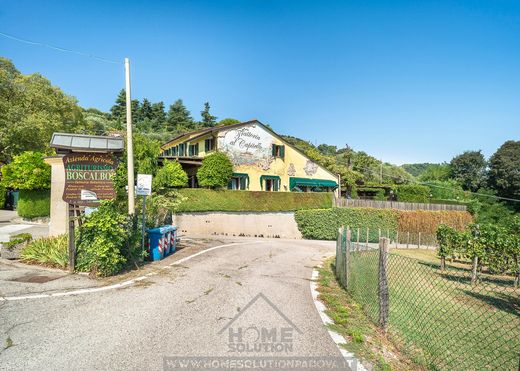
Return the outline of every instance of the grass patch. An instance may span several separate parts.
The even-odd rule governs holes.
[[[355,354],[358,358],[370,362],[376,370],[400,369],[399,370],[415,369],[421,368],[399,353],[397,349],[367,317],[361,308],[337,282],[334,273],[333,259],[328,259],[319,271],[318,286],[319,298],[327,308],[326,313],[336,323],[331,328],[346,338],[348,342],[344,348]]]
[[[446,272],[442,273],[439,268],[439,260],[435,255],[435,251],[415,249],[392,250],[388,258],[388,276],[390,299],[390,309],[388,329],[388,337],[400,350],[417,363],[426,365],[429,369],[491,369],[516,370],[518,366],[520,343],[520,304],[519,291],[513,288],[513,278],[481,274],[479,284],[473,287],[470,282],[470,266],[461,262],[448,264]],[[378,251],[363,251],[351,253],[348,293],[362,305],[364,311],[373,322],[377,322],[379,314],[378,299]]]
[[[187,198],[179,207],[178,212],[197,212],[220,211],[239,212],[243,211],[247,212],[262,211],[266,212],[285,211],[292,211],[304,209],[308,209],[331,208],[332,202],[332,193],[314,193],[280,192],[244,191],[228,190],[216,190],[188,188],[178,190],[181,195]]]

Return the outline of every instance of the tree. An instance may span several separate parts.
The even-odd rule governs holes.
[[[216,126],[224,126],[237,124],[241,123],[241,121],[233,118],[226,118],[219,121]]]
[[[446,181],[450,178],[450,174],[451,170],[450,165],[445,163],[440,164],[428,164],[424,170],[419,176],[419,180],[426,182],[431,181]]]
[[[121,89],[116,99],[115,103],[110,109],[111,119],[120,123],[124,122],[126,118],[126,96],[125,89]]]
[[[336,154],[337,150],[337,146],[324,144],[320,144],[317,148],[322,154],[329,156],[333,156]]]
[[[183,170],[181,165],[177,161],[173,160],[174,161],[165,161],[163,167],[158,169],[157,173],[153,180],[154,189],[159,188],[165,188],[182,187],[188,185],[188,177],[185,171]]]
[[[164,127],[164,126],[166,122],[166,116],[164,103],[161,100],[160,102],[152,104],[152,129],[156,131],[157,131]]]
[[[490,157],[489,168],[489,183],[492,188],[496,190],[499,196],[510,198],[520,199],[520,141],[507,141]],[[518,208],[518,203],[516,203]]]
[[[121,126],[126,122],[126,93],[125,89],[121,89],[117,97],[114,105],[110,109],[110,118],[116,122]],[[142,118],[141,115],[140,102],[136,99],[131,100],[131,104],[132,122],[136,123],[140,122]]]
[[[463,188],[474,192],[484,185],[486,178],[486,161],[480,150],[478,151],[467,151],[453,158],[450,163],[451,171],[451,177],[460,182]]]
[[[51,169],[49,165],[44,162],[42,153],[28,151],[14,157],[12,163],[5,165],[1,168],[2,174],[2,183],[8,188],[23,190],[34,190],[49,189],[51,181]]]
[[[216,152],[205,157],[202,162],[201,166],[197,172],[198,183],[203,187],[214,188],[221,188],[226,187],[233,172],[233,165],[225,153],[221,152]]]
[[[217,117],[210,114],[210,106],[209,102],[205,102],[203,111],[201,111],[202,123],[201,121],[202,126],[207,127],[212,127],[216,125],[216,121]]]
[[[138,174],[149,174],[156,175],[158,158],[160,152],[160,142],[149,138],[141,133],[134,133],[133,136],[134,164],[134,177]],[[124,189],[127,184],[127,162],[126,151],[125,151],[117,169],[115,184],[120,191],[124,190]]]
[[[0,57],[0,163],[8,162],[12,157],[28,150],[48,152],[52,133],[61,131],[74,133],[83,130],[83,117],[81,108],[77,104],[76,99],[63,93],[59,88],[52,86],[49,80],[39,74],[23,75],[17,70],[10,60]]]
[[[188,109],[184,105],[182,100],[179,99],[169,106],[169,110],[167,116],[167,130],[173,132],[183,132],[189,130],[195,129],[195,123]]]
[[[152,120],[153,118],[153,111],[151,102],[146,98],[144,98],[138,109],[139,115],[141,120]]]

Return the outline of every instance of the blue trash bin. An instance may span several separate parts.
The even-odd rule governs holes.
[[[149,251],[150,257],[152,261],[157,261],[162,259],[175,251],[176,247],[176,233],[177,227],[168,225],[160,227],[151,229],[148,230],[149,242]]]

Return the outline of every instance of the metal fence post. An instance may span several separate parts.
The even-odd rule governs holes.
[[[344,273],[345,277],[344,282],[345,289],[348,289],[348,268],[350,257],[350,250],[351,236],[351,232],[350,228],[348,228],[345,235],[345,262]]]
[[[379,309],[379,325],[385,332],[387,327],[389,312],[389,301],[388,278],[387,276],[388,266],[389,240],[386,238],[381,238],[379,241]]]

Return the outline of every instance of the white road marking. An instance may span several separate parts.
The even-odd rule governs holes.
[[[111,290],[130,286],[151,276],[157,275],[157,272],[151,272],[142,276],[119,283],[100,287],[80,289],[76,290],[51,293],[47,294],[39,294],[19,296],[3,297],[0,296],[0,301],[14,301],[32,299],[36,299],[77,295]],[[215,246],[178,260],[171,263],[159,269],[170,269],[174,266],[179,265],[191,259],[214,250],[225,247],[243,245],[255,243],[255,244],[262,243],[266,243],[269,241],[249,241],[247,242],[233,243]]]
[[[327,329],[329,334],[340,352],[345,359],[349,366],[351,368],[355,371],[368,371],[362,364],[360,360],[356,358],[354,354],[345,349],[340,345],[348,343],[343,336],[332,330],[328,329],[329,324],[334,324],[334,321],[325,313],[326,307],[318,298],[319,292],[318,294],[317,288],[318,286],[317,281],[319,277],[319,271],[315,268],[312,272],[310,284],[311,293],[313,301],[323,323]]]

